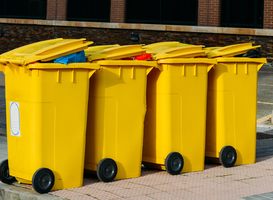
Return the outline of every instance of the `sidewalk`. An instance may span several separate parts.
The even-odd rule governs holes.
[[[164,171],[142,169],[141,177],[137,178],[116,181],[108,183],[104,183],[99,181],[95,175],[85,175],[83,186],[79,188],[70,189],[50,192],[49,194],[43,195],[36,193],[30,185],[20,185],[16,183],[13,185],[7,185],[0,182],[0,200],[5,199],[36,200],[45,199],[43,200],[51,199],[55,200],[66,199],[76,200],[119,199],[137,199],[150,200],[155,199],[162,200],[171,199],[175,200],[188,199],[245,199],[273,199],[273,138],[257,140],[257,155],[256,164],[237,166],[230,168],[225,168],[220,165],[214,164],[205,164],[205,170],[197,172],[185,173],[179,175],[173,176]],[[6,144],[6,137],[0,135],[0,160],[7,159]],[[273,135],[273,129],[269,129],[258,127],[257,130],[262,133]]]

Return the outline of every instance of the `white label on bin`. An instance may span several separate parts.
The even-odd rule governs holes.
[[[20,131],[20,120],[19,103],[17,102],[10,102],[10,123],[11,135],[20,137],[21,136]]]

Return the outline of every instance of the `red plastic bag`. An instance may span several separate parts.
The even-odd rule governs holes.
[[[151,54],[144,54],[140,55],[133,57],[122,58],[122,60],[147,60],[151,58]]]
[[[143,55],[136,56],[134,60],[147,60],[151,58],[151,54],[141,54]]]

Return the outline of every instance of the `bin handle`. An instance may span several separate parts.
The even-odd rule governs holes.
[[[209,64],[211,65],[207,65],[207,73],[213,68],[214,68],[215,65],[213,64]]]
[[[147,76],[149,74],[154,67],[147,67],[146,74]]]
[[[93,70],[89,70],[88,77],[90,80],[91,76],[97,71],[95,69],[91,69]]]
[[[163,69],[161,65],[155,65],[157,66],[153,66],[147,67],[147,70],[146,75],[148,75],[152,70],[153,69],[155,68],[159,70],[159,71],[163,71]]]
[[[261,63],[257,65],[257,73],[263,65],[265,63]]]
[[[146,74],[147,76],[154,68],[160,70],[158,71],[163,71],[162,68],[162,66],[158,66],[160,65],[157,66],[153,66],[147,67]]]
[[[5,68],[6,66],[5,65],[1,63],[0,66],[0,71],[2,71],[5,75]]]

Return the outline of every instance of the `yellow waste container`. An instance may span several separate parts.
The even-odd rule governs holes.
[[[144,166],[162,169],[173,175],[183,172],[199,171],[204,169],[205,147],[206,116],[207,86],[207,76],[208,72],[216,63],[216,59],[198,58],[172,58],[173,56],[169,50],[165,53],[161,53],[166,56],[166,60],[160,55],[156,55],[161,59],[157,61],[162,71],[156,69],[152,70],[148,76],[147,85],[147,111],[145,119],[144,132],[143,155],[143,162]],[[175,56],[183,57],[183,53],[187,57],[190,55],[184,49],[179,56],[174,50]],[[200,55],[204,55],[204,51],[199,51]],[[192,54],[197,56],[196,52]],[[190,45],[188,48],[191,49]]]
[[[226,167],[231,167],[234,165],[239,165],[255,163],[256,147],[256,125],[257,103],[257,71],[267,62],[265,58],[253,58],[231,57],[220,57],[216,59],[218,63],[209,73],[208,79],[208,94],[206,140],[206,156],[212,160],[220,161],[221,164]],[[208,57],[225,56],[231,56],[244,53],[251,49],[259,47],[260,46],[252,47],[252,44],[239,44],[215,49],[208,53]]]
[[[101,67],[90,79],[90,84],[94,86],[90,88],[89,97],[89,105],[87,121],[86,149],[85,158],[85,169],[89,170],[96,171],[98,177],[101,181],[108,182],[114,180],[139,177],[141,173],[143,138],[144,119],[146,111],[146,90],[147,74],[157,65],[155,61],[114,60],[97,61]],[[132,45],[132,48],[122,46],[113,51],[107,53],[107,58],[116,56],[120,59],[123,53],[126,57],[134,52],[144,53],[141,45]],[[103,55],[98,55],[98,57],[103,57]]]
[[[85,49],[91,42],[85,42],[84,39],[54,39],[35,43],[21,47],[1,55],[0,57],[1,69],[5,74],[6,100],[7,135],[8,157],[8,161],[3,161],[0,168],[6,172],[6,176],[1,177],[2,182],[10,183],[14,181],[14,177],[21,183],[32,184],[35,190],[40,193],[45,193],[53,190],[73,188],[82,186],[83,178],[85,144],[89,83],[89,79],[96,69],[99,69],[99,65],[94,63],[71,63],[67,65],[49,62],[53,59]]]

